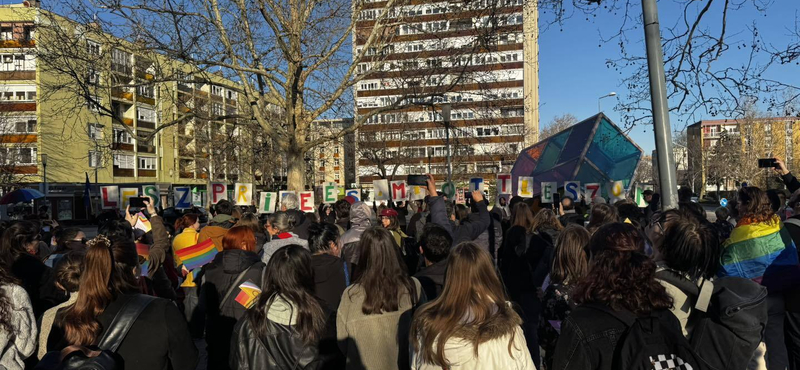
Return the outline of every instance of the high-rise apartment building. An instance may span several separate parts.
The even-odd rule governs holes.
[[[313,161],[308,168],[309,184],[319,185],[329,182],[333,182],[342,187],[352,187],[355,180],[355,147],[354,134],[346,134],[337,139],[318,146],[310,154]],[[354,123],[351,117],[344,119],[328,119],[315,121],[312,126],[313,130],[309,139],[314,140],[321,137],[336,135],[348,128]]]
[[[357,170],[361,184],[369,186],[375,178],[430,172],[442,180],[447,172],[448,143],[450,148],[453,178],[460,181],[474,176],[493,178],[498,171],[509,170],[521,149],[538,141],[538,34],[536,1],[509,0],[443,1],[431,0],[402,2],[388,10],[386,1],[374,0],[362,5],[355,29],[353,53],[357,63],[357,71],[365,77],[355,86],[356,118],[374,113],[357,132]],[[378,19],[386,19],[386,43],[364,49]],[[450,107],[450,123],[446,125],[442,114],[444,106]]]
[[[200,72],[197,68],[168,59],[161,55],[138,54],[134,46],[117,39],[112,46],[101,42],[110,38],[91,29],[92,25],[80,25],[36,7],[36,1],[0,6],[0,122],[1,172],[5,171],[4,183],[29,184],[46,191],[51,209],[61,220],[84,218],[83,191],[87,173],[92,183],[126,185],[159,184],[165,196],[171,184],[195,185],[201,189],[210,181],[251,181],[256,173],[242,165],[240,144],[235,142],[241,129],[232,118],[213,119],[235,115],[240,107],[235,83],[220,76]],[[48,52],[46,43],[59,39],[53,35],[54,28],[39,27],[43,20],[62,22],[76,46],[75,59],[96,54],[98,63],[86,67],[88,85],[96,104],[89,104],[75,82],[39,59]],[[152,134],[149,143],[134,139],[130,132],[142,137]],[[194,118],[176,121],[182,114],[197,113]],[[102,109],[109,110],[113,113],[100,114]]]

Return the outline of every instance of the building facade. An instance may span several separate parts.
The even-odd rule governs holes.
[[[732,191],[743,181],[757,182],[770,180],[757,166],[757,159],[776,157],[783,159],[790,170],[800,169],[800,117],[771,117],[765,118],[706,120],[700,121],[687,127],[687,144],[686,149],[688,164],[685,181],[692,184],[697,194],[715,191]]]
[[[115,184],[122,185],[159,184],[164,197],[171,184],[195,185],[204,188],[209,181],[253,181],[255,172],[242,165],[239,138],[243,135],[234,118],[240,108],[235,82],[210,74],[198,79],[199,69],[154,55],[138,54],[119,40],[111,45],[103,43],[110,37],[92,30],[90,25],[79,25],[36,7],[36,1],[0,6],[0,121],[5,122],[1,135],[3,163],[10,177],[3,181],[21,186],[36,186],[45,191],[54,213],[62,220],[86,218],[82,197],[87,174],[92,184]],[[86,67],[86,86],[76,86],[59,71],[37,59],[48,52],[46,44],[60,39],[51,28],[45,29],[38,24],[44,20],[62,23],[74,36],[78,58],[96,58],[97,63]],[[83,88],[90,89],[91,100],[78,93]],[[133,136],[150,137],[150,141],[136,140]]]
[[[386,9],[387,2],[378,0],[367,3],[358,15],[354,40],[353,55],[363,79],[355,86],[356,118],[369,116],[357,132],[357,170],[360,183],[369,187],[374,179],[430,172],[442,180],[447,172],[448,145],[452,163],[453,179],[462,180],[477,176],[493,178],[497,172],[510,169],[521,149],[538,141],[538,34],[536,1],[515,0],[483,0],[470,2],[432,1],[401,2],[392,9]],[[388,31],[392,36],[380,47],[364,48],[376,22],[384,15]]]
[[[355,182],[355,134],[349,133],[333,141],[317,146],[311,153],[312,162],[308,168],[308,184],[320,185],[329,182],[333,182],[342,187],[353,187]],[[320,137],[337,135],[343,130],[349,128],[354,123],[352,118],[340,119],[318,120],[313,123],[313,129],[310,140],[314,140]]]

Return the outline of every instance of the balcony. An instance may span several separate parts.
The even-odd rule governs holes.
[[[116,142],[111,144],[111,145],[112,150],[131,151],[135,150],[134,149],[134,145],[133,144],[123,143],[116,143]]]
[[[127,76],[130,76],[132,73],[132,66],[129,64],[124,64],[112,63],[111,66],[113,72]]]
[[[189,179],[194,178],[194,173],[190,172],[180,171],[179,173],[179,177],[181,178],[185,178]]]
[[[156,151],[155,146],[151,145],[138,145],[137,148],[137,152],[142,153],[150,153],[154,154]]]
[[[113,170],[113,176],[118,177],[134,177],[134,170],[132,169],[124,169],[116,167],[114,167]]]
[[[132,89],[127,87],[112,87],[111,94],[113,98],[125,100],[129,101],[133,101],[134,99],[134,95]]]
[[[149,170],[139,169],[138,172],[138,176],[141,177],[156,177],[157,175],[157,171],[155,170]]]
[[[142,95],[137,95],[136,100],[138,102],[154,106],[155,104],[156,103],[154,98],[147,97]]]
[[[0,143],[37,143],[37,135],[33,134],[7,134],[5,135],[0,135]]]
[[[37,104],[34,102],[22,102],[4,101],[0,103],[0,112],[35,112],[37,108]]]
[[[138,120],[137,122],[137,126],[140,128],[151,129],[155,129],[156,124],[153,122],[142,120]]]
[[[34,40],[4,40],[0,42],[0,48],[30,48],[35,47],[36,44]]]
[[[133,127],[134,125],[134,120],[131,118],[125,118],[123,117],[118,119],[124,124],[128,126]]]
[[[11,80],[35,80],[36,71],[5,71],[0,73],[0,80],[6,81]]]

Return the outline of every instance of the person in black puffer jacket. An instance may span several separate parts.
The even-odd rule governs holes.
[[[326,334],[326,320],[330,315],[313,295],[314,289],[313,269],[311,267],[311,255],[305,248],[295,245],[290,245],[278,249],[268,263],[263,290],[254,307],[236,323],[231,344],[230,368],[243,370],[260,369],[317,369],[323,360],[320,355],[320,341]]]
[[[349,272],[344,261],[338,257],[339,252],[338,241],[338,228],[332,223],[319,223],[309,226],[309,247],[312,253],[311,262],[314,272],[315,294],[329,310],[333,312],[337,310],[342,295],[349,282]]]
[[[208,355],[208,369],[228,369],[231,337],[237,320],[244,316],[247,309],[252,302],[241,302],[236,299],[241,290],[239,286],[246,282],[252,283],[261,288],[265,271],[263,263],[255,252],[255,238],[251,229],[243,226],[237,226],[228,230],[222,241],[223,251],[217,254],[212,262],[203,267],[203,276],[201,285],[198,310],[205,316],[205,331]]]

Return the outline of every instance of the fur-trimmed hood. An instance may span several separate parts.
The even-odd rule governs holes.
[[[469,314],[461,320],[465,324],[454,333],[454,337],[470,340],[477,337],[478,343],[482,343],[494,339],[500,338],[513,332],[516,327],[522,325],[522,320],[511,307],[509,302],[507,302],[507,308],[501,312],[496,305],[492,316],[485,322],[479,325],[469,324],[472,320]]]

